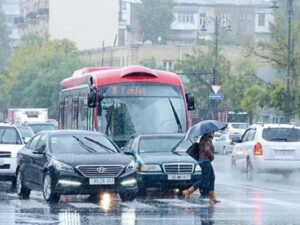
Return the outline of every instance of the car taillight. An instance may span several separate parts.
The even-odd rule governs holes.
[[[262,145],[258,142],[257,142],[254,147],[254,155],[263,155]]]

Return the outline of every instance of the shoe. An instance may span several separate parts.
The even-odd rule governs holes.
[[[210,196],[209,203],[214,204],[222,202],[218,200],[217,200],[215,196],[215,191],[210,191]]]
[[[185,200],[188,201],[190,196],[195,190],[195,189],[193,186],[185,190],[182,191],[184,192],[182,192],[185,197]]]

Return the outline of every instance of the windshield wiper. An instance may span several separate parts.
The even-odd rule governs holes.
[[[109,118],[108,119],[106,128],[105,133],[108,137],[109,136],[108,133],[108,131],[111,121],[114,109],[115,102],[113,102],[110,114],[109,113]]]
[[[174,114],[175,119],[178,127],[178,133],[183,133],[182,128],[182,126],[177,113],[172,102],[170,98],[168,98],[169,101],[173,112]]]
[[[73,135],[72,137],[76,140],[77,140],[81,147],[82,147],[86,150],[91,153],[95,153],[97,151],[95,150],[83,143],[84,142],[77,137]]]
[[[116,152],[114,150],[104,145],[99,142],[87,137],[84,137],[85,139],[94,143],[112,152]]]

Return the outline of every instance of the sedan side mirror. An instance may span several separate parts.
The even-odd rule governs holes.
[[[232,140],[232,142],[241,143],[241,141],[242,141],[240,137],[233,137]]]
[[[129,155],[134,155],[134,151],[131,149],[127,147],[121,147],[121,150],[124,154]]]
[[[38,147],[40,148],[36,148],[33,152],[33,154],[37,154],[41,155],[45,154],[45,148],[43,147]]]

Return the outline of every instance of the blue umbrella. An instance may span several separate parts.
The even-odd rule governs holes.
[[[197,137],[210,132],[213,131],[224,130],[227,126],[227,124],[226,123],[215,120],[204,120],[192,126],[187,132],[185,136],[185,139],[189,139]]]

